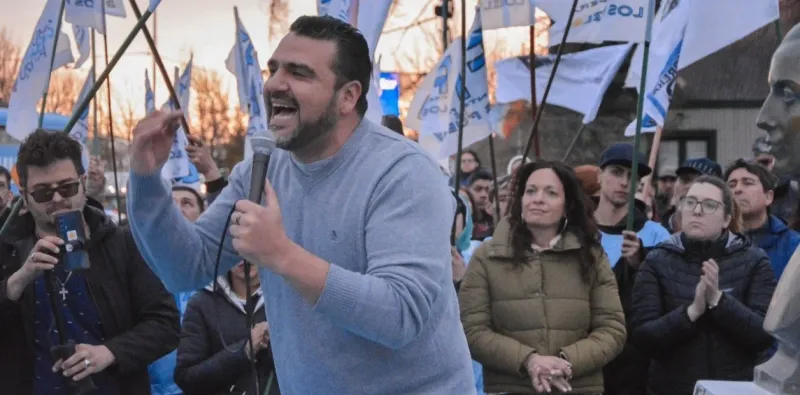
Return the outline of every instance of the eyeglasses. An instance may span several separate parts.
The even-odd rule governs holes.
[[[24,191],[31,196],[36,203],[46,203],[52,200],[53,197],[56,192],[63,198],[70,198],[74,196],[78,193],[80,185],[80,181],[75,181],[63,184],[62,184],[54,188],[43,188],[32,191]]]
[[[685,211],[694,212],[697,206],[700,205],[702,214],[713,214],[717,210],[724,204],[715,200],[709,199],[703,200],[701,201],[695,198],[691,197],[685,197],[680,202],[680,208]]]

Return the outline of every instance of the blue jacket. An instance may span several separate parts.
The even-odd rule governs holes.
[[[768,226],[747,233],[754,243],[764,250],[769,257],[770,262],[777,279],[779,280],[786,266],[800,243],[800,233],[789,228],[784,221],[775,216],[771,215],[768,220]]]

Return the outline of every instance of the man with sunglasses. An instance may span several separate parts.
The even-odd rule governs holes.
[[[103,212],[86,204],[86,176],[81,161],[81,145],[66,134],[38,130],[29,136],[20,147],[17,163],[21,192],[27,208],[26,215],[13,218],[10,230],[0,241],[0,351],[0,380],[5,394],[68,394],[67,382],[91,376],[99,394],[150,394],[147,365],[178,346],[179,318],[174,299],[147,266],[137,249],[130,232],[116,227]],[[57,257],[65,242],[58,237],[54,215],[71,210],[81,210],[88,241],[86,245],[90,267],[84,270],[67,271]],[[42,273],[50,270],[58,282],[60,303],[54,307],[61,310],[65,323],[66,337],[77,344],[75,353],[65,361],[52,359],[49,348],[60,343],[53,321],[52,309]]]

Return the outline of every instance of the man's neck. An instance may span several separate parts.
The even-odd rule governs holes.
[[[743,228],[747,231],[752,231],[761,228],[768,220],[768,215],[766,210],[761,212],[761,213],[749,216],[743,216],[742,221]]]
[[[606,200],[601,196],[596,210],[594,214],[598,225],[605,226],[615,226],[623,220],[627,214],[628,205],[616,206]]]
[[[231,289],[235,295],[239,298],[243,300],[247,300],[248,298],[244,281],[233,281],[231,285]],[[256,275],[251,281],[250,289],[253,294],[259,289],[260,283],[258,275]]]
[[[307,164],[330,158],[336,154],[346,143],[355,131],[361,121],[362,117],[350,117],[340,119],[332,131],[313,142],[306,147],[296,150],[292,152],[293,156],[299,161]]]

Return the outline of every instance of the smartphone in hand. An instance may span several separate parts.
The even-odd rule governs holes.
[[[55,218],[59,237],[65,242],[62,253],[64,268],[69,271],[85,269],[88,269],[90,265],[86,248],[86,242],[87,242],[82,213],[78,210],[75,210],[57,214],[56,213]]]

